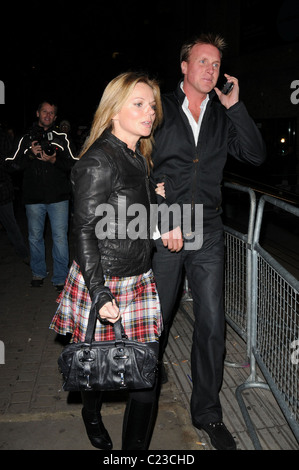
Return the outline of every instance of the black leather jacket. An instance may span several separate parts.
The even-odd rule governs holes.
[[[94,143],[73,168],[71,178],[74,200],[74,227],[76,246],[76,260],[79,265],[93,302],[100,309],[107,301],[111,301],[112,295],[108,288],[104,286],[104,275],[123,277],[136,275],[149,271],[151,264],[150,257],[152,244],[150,238],[150,197],[149,182],[146,161],[137,149],[135,153],[128,148],[126,144],[106,130],[100,138]],[[129,207],[133,204],[140,204],[142,214],[141,218],[133,211],[131,216]],[[141,236],[134,239],[136,231],[143,230]],[[138,220],[142,222],[136,227],[135,224]]]

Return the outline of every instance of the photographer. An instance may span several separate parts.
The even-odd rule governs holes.
[[[45,255],[44,232],[46,215],[48,214],[51,226],[53,245],[52,253],[53,259],[53,272],[52,281],[57,290],[61,290],[68,272],[69,256],[68,240],[67,236],[68,232],[69,201],[71,193],[69,176],[71,168],[77,159],[72,154],[67,136],[55,130],[54,124],[57,116],[57,105],[45,101],[40,104],[36,113],[38,120],[32,127],[18,142],[12,157],[8,158],[14,168],[23,171],[23,195],[28,223],[29,240],[32,277],[31,286],[36,287],[41,287],[47,274]]]

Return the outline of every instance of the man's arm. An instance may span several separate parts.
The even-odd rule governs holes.
[[[51,144],[56,148],[55,156],[55,160],[46,160],[53,163],[62,170],[68,172],[72,169],[73,165],[78,161],[78,158],[74,156],[72,152],[70,147],[70,143],[65,133],[60,133],[56,132],[53,132],[54,138]]]
[[[257,166],[261,165],[264,161],[266,157],[266,148],[260,132],[257,127],[252,118],[250,117],[244,104],[239,101],[239,84],[237,78],[225,74],[228,81],[234,84],[232,91],[228,95],[224,95],[216,86],[215,91],[217,94],[222,105],[227,109],[226,113],[231,122],[229,134],[228,150],[230,154],[239,160],[244,161]]]
[[[15,170],[23,170],[30,165],[31,162],[36,156],[33,149],[33,143],[30,139],[28,134],[26,134],[14,144],[12,152],[10,156],[4,160]],[[37,154],[37,148],[36,151]]]

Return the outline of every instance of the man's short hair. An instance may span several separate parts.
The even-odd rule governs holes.
[[[57,105],[54,101],[50,100],[43,100],[38,106],[37,110],[39,113],[42,107],[45,103],[49,104],[50,106],[54,106],[55,116],[57,116],[58,109]]]
[[[188,62],[191,50],[195,45],[200,44],[207,44],[211,45],[215,47],[220,51],[221,57],[224,49],[226,47],[226,43],[223,37],[218,34],[210,33],[204,33],[184,43],[181,49],[180,56],[180,63],[184,61]]]

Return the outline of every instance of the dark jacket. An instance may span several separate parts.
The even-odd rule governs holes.
[[[4,159],[0,157],[0,205],[4,205],[9,203],[13,201],[14,199],[14,189],[12,181],[10,176],[6,169]]]
[[[156,182],[165,181],[166,201],[168,205],[176,203],[180,205],[189,204],[193,211],[194,204],[203,204],[203,232],[209,232],[222,227],[221,214],[221,186],[223,175],[223,169],[229,154],[241,161],[256,165],[260,165],[265,159],[265,147],[261,135],[242,102],[236,104],[227,110],[220,102],[215,92],[211,91],[196,146],[190,125],[182,107],[185,96],[179,85],[176,91],[166,94],[162,98],[163,105],[164,121],[155,134],[155,150],[153,154],[154,170],[153,174]]]
[[[35,125],[18,141],[12,156],[5,160],[11,163],[15,170],[19,170],[23,171],[23,184],[22,193],[25,204],[47,204],[59,202],[70,199],[71,192],[70,179],[70,170],[77,159],[72,154],[66,134],[58,132],[54,127],[44,132],[41,127]],[[47,142],[56,150],[56,163],[51,163],[38,160],[31,150],[33,140],[42,140],[46,146]]]
[[[151,241],[149,236],[150,230],[149,224],[150,204],[149,182],[146,161],[137,149],[135,153],[129,149],[126,144],[118,139],[107,130],[103,135],[95,142],[75,165],[72,171],[71,177],[74,201],[74,230],[76,245],[76,260],[79,265],[89,291],[92,300],[99,308],[111,299],[111,293],[104,285],[104,275],[123,277],[136,275],[146,272],[150,269]],[[139,204],[143,213],[139,227],[143,232],[139,238],[134,239],[134,234],[129,235],[130,225],[132,230],[139,216],[134,213],[130,216],[127,209],[133,204]]]
[[[4,205],[9,203],[13,201],[14,197],[14,189],[12,181],[8,171],[9,171],[9,167],[6,166],[5,158],[9,153],[10,149],[10,145],[8,137],[4,130],[0,127],[0,205]]]

